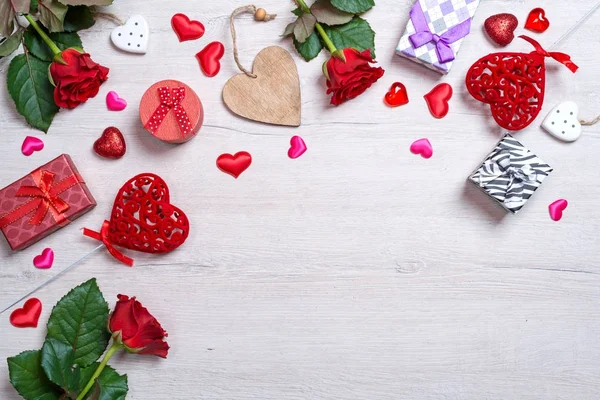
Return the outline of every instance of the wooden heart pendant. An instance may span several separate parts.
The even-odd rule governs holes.
[[[228,80],[223,89],[223,99],[228,108],[234,113],[251,120],[270,124],[292,126],[299,126],[301,122],[301,100],[300,83],[296,65],[288,51],[278,46],[270,46],[259,52],[254,61],[253,72],[257,78],[251,77],[243,73],[234,76]]]

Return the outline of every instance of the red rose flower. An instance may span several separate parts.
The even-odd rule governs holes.
[[[85,102],[90,98],[94,97],[98,94],[100,86],[103,82],[107,80],[109,69],[94,62],[89,54],[81,52],[73,48],[69,48],[61,53],[62,61],[54,61],[50,67],[50,74],[55,86],[54,95],[54,101],[58,107],[72,109]]]
[[[360,95],[376,81],[383,76],[384,70],[380,67],[373,67],[369,64],[375,62],[370,55],[370,50],[366,50],[362,52],[352,48],[343,49],[344,61],[337,56],[332,56],[327,62],[325,66],[327,79],[327,94],[333,93],[331,100],[331,104],[338,105],[343,103]]]
[[[169,348],[168,344],[163,339],[168,335],[163,329],[160,324],[149,312],[144,306],[133,297],[131,299],[127,296],[119,294],[117,303],[109,321],[109,329],[115,341],[124,345],[129,352],[143,354],[151,354],[166,358]]]

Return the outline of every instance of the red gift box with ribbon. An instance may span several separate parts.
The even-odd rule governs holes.
[[[145,129],[158,139],[170,143],[183,143],[193,139],[202,126],[204,116],[203,107],[198,95],[187,85],[177,80],[165,80],[156,83],[149,88],[142,97],[140,104],[140,118]]]
[[[69,155],[63,154],[20,179],[0,190],[0,227],[10,246],[14,250],[22,250],[54,232],[89,211],[96,206],[96,202]]]

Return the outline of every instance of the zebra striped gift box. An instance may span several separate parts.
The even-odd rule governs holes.
[[[506,134],[480,166],[467,178],[477,185],[486,193],[507,210],[514,214],[520,211],[533,194],[540,186],[553,169],[518,141],[513,138],[510,134]]]

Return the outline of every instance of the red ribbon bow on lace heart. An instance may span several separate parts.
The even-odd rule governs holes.
[[[120,190],[115,199],[110,221],[105,220],[99,233],[84,227],[83,234],[101,242],[106,246],[110,254],[121,262],[129,266],[133,266],[133,260],[120,252],[115,246],[147,253],[167,253],[175,249],[184,243],[189,233],[189,220],[183,211],[171,204],[168,186],[164,180],[155,174],[145,173],[136,176],[129,180]]]
[[[482,58],[472,65],[466,76],[466,85],[470,94],[477,100],[490,105],[492,114],[497,123],[505,129],[514,131],[523,129],[533,122],[541,110],[545,92],[545,58],[550,57],[564,65],[572,72],[576,72],[578,67],[571,59],[569,55],[558,52],[548,52],[536,41],[524,35],[519,37],[534,45],[535,51],[528,53],[493,53]]]
[[[30,201],[18,207],[11,212],[5,215],[0,218],[0,227],[3,228],[33,212],[33,214],[29,221],[30,225],[40,225],[43,221],[49,211],[58,224],[64,224],[69,222],[64,214],[70,207],[68,203],[58,196],[78,183],[83,183],[83,179],[77,174],[71,175],[59,182],[55,182],[56,173],[45,170],[38,169],[30,173],[36,186],[21,186],[17,191],[15,197],[31,197]]]
[[[181,133],[183,137],[193,131],[193,128],[189,118],[182,104],[183,101],[186,95],[186,87],[180,87],[172,88],[166,87],[158,87],[158,92],[160,103],[144,127],[155,135],[167,115],[171,110],[173,111]]]

